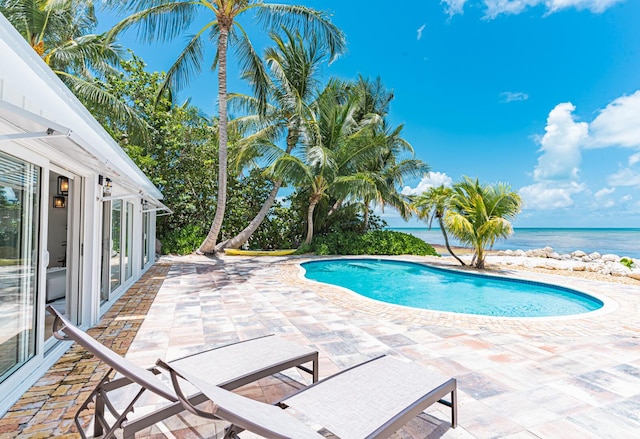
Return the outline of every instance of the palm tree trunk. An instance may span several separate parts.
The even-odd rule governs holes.
[[[363,233],[367,232],[368,228],[370,213],[368,202],[365,202],[364,206],[363,225]]]
[[[485,267],[485,255],[484,250],[480,245],[477,249],[477,251],[476,268],[480,269],[484,269]]]
[[[441,230],[444,237],[446,247],[448,251],[454,258],[460,262],[462,266],[466,265],[459,257],[455,255],[450,246],[447,234],[446,233],[443,222],[441,217],[438,217],[439,225]]]
[[[282,180],[276,180],[268,197],[263,204],[260,210],[246,228],[237,235],[231,239],[218,244],[215,248],[215,252],[228,248],[235,249],[240,247],[244,242],[248,240],[261,224],[275,201],[279,190],[282,184]],[[296,118],[290,125],[287,137],[287,145],[286,154],[290,154],[297,143],[300,135],[299,129],[300,123]]]
[[[206,238],[199,248],[199,252],[206,253],[211,253],[215,251],[215,245],[222,226],[226,207],[227,189],[227,163],[228,157],[227,144],[228,140],[227,133],[227,55],[228,29],[221,25],[218,46],[218,52],[219,56],[218,61],[218,90],[219,112],[219,156],[218,179],[218,193],[216,210],[213,222]]]
[[[344,199],[341,198],[336,201],[327,214],[327,217],[331,216],[334,213],[341,207],[344,200]]]
[[[313,224],[313,215],[315,207],[319,200],[312,200],[310,204],[308,209],[307,220],[307,235],[304,244],[310,245],[312,241],[314,229]]]
[[[280,180],[275,182],[273,187],[268,197],[263,204],[260,210],[253,220],[249,224],[249,225],[234,237],[232,239],[222,242],[215,247],[215,252],[220,251],[226,248],[235,249],[239,248],[244,242],[248,240],[257,229],[265,218],[276,199],[279,189],[282,183]]]

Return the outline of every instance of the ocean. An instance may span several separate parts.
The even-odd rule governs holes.
[[[570,253],[576,250],[581,250],[587,253],[596,251],[602,254],[612,254],[640,259],[640,228],[514,228],[514,234],[506,240],[500,240],[495,243],[493,250],[519,249],[526,250],[551,246],[558,253]],[[440,229],[435,227],[430,230],[426,228],[391,228],[394,230],[414,235],[431,244],[444,245],[444,239]],[[459,242],[449,235],[450,246],[460,246]]]

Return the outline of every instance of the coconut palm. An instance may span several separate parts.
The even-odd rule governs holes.
[[[0,11],[25,39],[44,61],[63,81],[92,113],[107,116],[112,121],[121,125],[126,129],[136,135],[145,135],[148,127],[141,116],[120,100],[103,88],[95,79],[103,79],[108,75],[116,72],[122,58],[122,49],[107,34],[93,34],[97,24],[93,2],[80,0],[0,0]]]
[[[493,246],[496,239],[509,237],[513,232],[510,220],[514,219],[521,209],[522,203],[520,196],[504,183],[499,183],[491,185],[481,185],[477,179],[473,180],[465,176],[462,181],[453,185],[454,192],[449,209],[445,215],[445,227],[464,244],[470,245],[475,251],[474,255],[475,267],[483,269],[485,262],[485,250]]]
[[[389,126],[386,120],[390,104],[393,99],[393,93],[385,88],[380,78],[371,81],[360,76],[354,86],[349,88],[358,98],[354,118],[361,123],[369,122],[372,133],[371,142],[381,145],[381,153],[374,160],[367,164],[356,174],[346,179],[345,183],[354,185],[358,190],[358,194],[362,202],[363,218],[363,231],[367,231],[371,208],[377,206],[384,208],[387,204],[396,209],[405,220],[409,218],[412,212],[408,198],[397,191],[402,186],[405,178],[418,177],[429,171],[428,165],[422,161],[414,158],[403,159],[402,156],[408,154],[413,156],[414,152],[413,148],[401,135],[403,125],[393,128]],[[329,212],[329,216],[342,205],[343,199],[338,199]]]
[[[352,117],[358,107],[358,96],[350,91],[345,82],[333,79],[329,82],[314,104],[314,122],[309,124],[305,139],[306,147],[302,156],[292,154],[282,157],[268,169],[271,174],[292,182],[303,192],[308,192],[307,229],[305,244],[311,244],[314,231],[314,211],[321,199],[346,200],[356,200],[360,198],[368,176],[364,171],[367,164],[371,163],[384,152],[384,144],[374,139],[372,127],[377,121],[371,117],[359,123]]]
[[[413,207],[417,209],[419,218],[423,219],[427,222],[429,230],[431,229],[433,220],[437,219],[440,228],[443,235],[446,247],[449,253],[462,265],[466,265],[453,251],[450,246],[445,225],[443,221],[445,215],[453,198],[454,192],[452,188],[441,185],[437,187],[431,187],[426,191],[421,194],[414,197]]]
[[[134,0],[123,2],[112,0],[109,4],[120,10],[134,9],[134,13],[113,27],[113,33],[117,33],[135,24],[140,24],[141,35],[150,41],[173,39],[187,30],[196,18],[211,17],[189,40],[175,62],[167,71],[165,87],[178,88],[188,83],[189,79],[201,70],[206,38],[216,43],[215,64],[218,68],[219,143],[218,192],[216,211],[209,233],[199,250],[205,253],[213,252],[224,217],[226,201],[228,154],[227,147],[227,50],[230,43],[235,49],[243,70],[252,70],[252,83],[261,111],[266,111],[268,84],[266,71],[245,30],[238,22],[239,17],[253,12],[258,22],[267,28],[298,28],[306,35],[314,34],[327,43],[332,59],[345,49],[345,41],[342,32],[332,24],[326,15],[314,9],[303,6],[265,3],[259,0]]]
[[[298,144],[305,127],[306,121],[312,118],[312,110],[310,106],[318,95],[318,77],[321,64],[327,60],[327,50],[318,38],[312,37],[305,43],[301,35],[284,29],[284,37],[275,33],[270,34],[276,46],[267,49],[264,57],[272,78],[271,92],[267,111],[263,114],[259,113],[259,104],[257,98],[244,95],[230,95],[230,105],[252,114],[235,119],[236,123],[255,129],[255,134],[246,137],[241,143],[238,158],[240,166],[248,161],[254,165],[256,157],[268,165],[291,153]],[[275,179],[271,190],[261,209],[250,223],[237,235],[228,241],[224,241],[216,245],[216,251],[226,248],[238,248],[257,230],[271,208],[283,183],[282,179]],[[279,140],[284,140],[284,149],[277,144]]]

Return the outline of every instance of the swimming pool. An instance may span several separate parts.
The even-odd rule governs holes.
[[[563,287],[529,281],[478,274],[471,274],[402,261],[367,259],[341,259],[307,262],[302,264],[306,278],[343,287],[369,298],[388,303],[440,311],[490,316],[513,317],[544,317],[580,314],[596,310],[603,306],[603,302],[593,296]]]

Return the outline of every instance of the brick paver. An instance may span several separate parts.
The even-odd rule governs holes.
[[[74,438],[79,437],[73,424],[73,418],[80,405],[84,402],[95,386],[107,374],[108,368],[93,357],[77,344],[73,345],[44,376],[33,385],[8,411],[0,420],[0,439],[19,437],[40,438]],[[158,263],[153,266],[113,305],[96,326],[90,329],[88,333],[121,355],[126,354],[170,268],[168,264]]]
[[[97,335],[124,352],[132,338],[126,357],[145,367],[159,358],[172,359],[216,345],[270,333],[319,349],[321,378],[376,355],[389,354],[407,358],[429,369],[458,378],[460,428],[448,429],[448,411],[435,406],[399,431],[393,438],[610,438],[635,437],[640,429],[640,287],[533,273],[516,272],[516,276],[570,286],[605,298],[607,305],[604,311],[574,318],[508,319],[450,314],[382,304],[339,289],[299,278],[299,258],[187,257],[161,259],[163,263],[153,268],[166,277],[155,297],[150,290],[143,300],[148,308],[144,321],[123,305],[138,295],[129,292],[109,313],[115,326],[97,328]],[[67,422],[75,407],[64,399],[73,386],[82,385],[83,379],[71,380],[78,373],[91,383],[73,389],[87,391],[102,374],[81,350],[71,350],[0,422],[6,437],[11,437],[16,425],[25,437],[46,437],[52,427],[56,438],[72,430]],[[141,438],[216,437],[221,426],[182,414],[141,432]],[[247,396],[272,402],[293,389],[291,379],[303,380],[307,377],[287,372],[239,390]],[[156,404],[153,397],[139,401],[142,412]],[[406,257],[402,259],[442,263],[434,259]],[[146,288],[152,278],[145,277],[136,286]],[[62,421],[53,421],[62,414]]]

